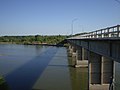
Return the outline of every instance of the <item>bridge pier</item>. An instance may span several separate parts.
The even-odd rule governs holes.
[[[85,49],[81,47],[77,47],[76,52],[76,57],[75,61],[76,59],[75,67],[88,67],[88,51]]]
[[[82,60],[88,60],[88,50],[84,48],[82,48]]]
[[[75,58],[76,58],[76,52],[77,46],[72,46],[72,57]]]
[[[108,58],[92,52],[89,52],[89,90],[109,90],[110,80],[111,82],[111,77],[115,76],[114,75],[114,64],[113,60],[111,60]]]
[[[73,45],[69,45],[68,50],[69,56],[72,56],[72,51],[73,53],[72,46]]]
[[[70,44],[68,48],[69,52],[69,56],[74,57],[76,57],[76,46],[71,45]]]
[[[69,56],[73,56],[71,57],[75,59],[72,60],[75,60],[75,67],[88,67],[88,51],[86,49],[79,46],[69,45]]]

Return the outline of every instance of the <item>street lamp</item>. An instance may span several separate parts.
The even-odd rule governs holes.
[[[71,35],[73,35],[73,25],[76,20],[79,20],[76,18],[72,20],[71,27]]]

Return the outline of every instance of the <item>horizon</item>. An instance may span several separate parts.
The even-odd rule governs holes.
[[[0,37],[9,36],[7,37],[11,36],[9,37],[14,36],[19,36],[17,37],[22,36],[35,36],[39,35],[37,36],[71,36],[69,35],[56,35],[58,34],[54,35],[40,35],[36,34],[38,35],[32,35],[33,34],[29,35],[6,35],[0,36]]]

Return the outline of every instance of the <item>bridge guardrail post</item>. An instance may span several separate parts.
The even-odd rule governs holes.
[[[117,25],[117,37],[120,37],[120,25]]]

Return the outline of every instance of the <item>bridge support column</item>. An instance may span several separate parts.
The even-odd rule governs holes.
[[[113,77],[114,79],[114,61],[106,57],[102,56],[102,64],[101,75],[102,73],[101,78],[101,84],[110,84],[111,78]]]
[[[82,47],[77,47],[76,54],[76,60],[77,60],[81,61],[82,59]]]
[[[70,44],[68,48],[69,56],[72,56],[72,51],[73,53],[72,46]]]
[[[88,67],[88,59],[87,61],[88,57],[87,59],[88,55],[87,52],[88,54],[87,50],[79,46],[78,48],[77,46],[76,53],[76,60],[75,67]]]
[[[72,46],[72,57],[75,58],[76,58],[76,46]]]
[[[95,53],[91,52],[89,52],[89,90],[99,90],[97,89],[102,90],[109,90],[110,80],[111,82],[111,77],[113,77],[114,73],[113,74],[114,69],[114,65],[113,61],[105,57]]]
[[[91,52],[89,52],[89,85],[94,84],[101,84],[101,56],[95,53]]]
[[[88,50],[84,48],[82,48],[82,60],[88,60]]]
[[[68,47],[69,52],[69,56],[74,57],[76,56],[76,46],[69,45],[69,49]]]

